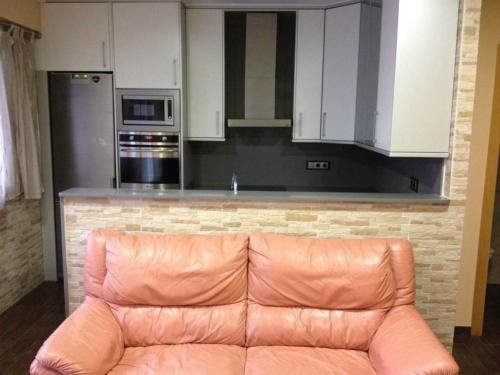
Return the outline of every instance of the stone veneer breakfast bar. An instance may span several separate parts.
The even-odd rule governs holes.
[[[241,231],[246,232],[256,231],[294,234],[307,236],[352,238],[385,237],[406,238],[413,244],[417,278],[417,307],[445,345],[451,348],[454,327],[459,263],[461,253],[471,131],[477,56],[481,0],[463,0],[461,4],[452,130],[450,140],[450,155],[445,165],[443,192],[444,199],[437,196],[337,194],[311,196],[306,193],[243,193],[236,197],[220,192],[182,192],[133,194],[129,191],[80,189],[70,190],[62,194],[63,202],[63,219],[65,230],[65,264],[67,305],[69,313],[78,306],[84,297],[82,270],[87,236],[90,230],[100,228],[118,229],[130,232],[149,232],[207,234]]]

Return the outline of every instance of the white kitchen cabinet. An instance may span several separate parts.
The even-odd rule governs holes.
[[[217,9],[186,9],[187,91],[187,102],[188,140],[224,140],[224,11]]]
[[[113,3],[113,25],[115,72],[116,88],[180,88],[182,76],[180,54],[181,26],[181,3],[140,2],[142,3]]]
[[[373,6],[367,2],[361,4],[360,38],[358,66],[358,76],[356,102],[355,141],[366,145],[373,146],[376,116],[380,45],[381,8],[377,1]]]
[[[43,37],[36,42],[36,64],[37,70],[56,71],[112,71],[110,48],[110,5],[105,3],[42,3],[41,5],[41,30]]]
[[[321,113],[323,74],[324,21],[325,15],[325,10],[298,10],[296,16],[296,32],[295,79],[293,135],[293,141],[319,141],[320,137]]]
[[[321,140],[338,143],[353,143],[354,139],[356,104],[356,96],[358,73],[359,35],[360,29],[360,3],[327,9],[325,15],[325,30],[323,76],[323,94],[321,128]]]
[[[444,157],[448,156],[452,105],[459,0],[384,0],[382,11],[382,22],[376,122],[372,149],[390,156],[427,157]]]

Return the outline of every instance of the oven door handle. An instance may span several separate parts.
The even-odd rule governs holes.
[[[179,152],[178,148],[120,148],[120,157],[137,158],[179,158]]]
[[[133,148],[137,148],[137,146],[154,146],[163,148],[168,147],[173,148],[177,148],[178,144],[178,142],[146,142],[126,141],[120,141],[120,146],[123,147]],[[128,147],[130,146],[135,146],[133,147]]]
[[[157,148],[137,147],[131,147],[123,148],[124,147],[120,148],[120,151],[133,152],[178,152],[178,148]]]

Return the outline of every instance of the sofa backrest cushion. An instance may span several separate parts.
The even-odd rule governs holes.
[[[87,249],[84,262],[84,287],[87,295],[95,297],[102,298],[102,287],[106,274],[106,242],[111,238],[122,235],[124,232],[108,230],[94,230],[88,235],[87,242]]]
[[[249,300],[269,306],[305,307],[327,309],[352,310],[385,309],[393,307],[395,298],[395,283],[390,262],[390,253],[384,242],[371,241],[310,238],[265,234],[252,234],[250,239],[249,268]]]
[[[384,318],[388,307],[415,303],[415,277],[411,246],[406,240],[342,240],[295,237],[265,234],[253,234],[249,245],[247,234],[237,234],[215,237],[152,235],[131,236],[117,231],[93,231],[89,237],[84,269],[84,279],[86,294],[106,299],[123,329],[126,346],[136,346],[187,343],[217,343],[252,346],[261,345],[285,345],[312,346],[366,350],[371,338]],[[251,259],[248,268],[249,290],[247,307],[247,256]]]
[[[371,338],[381,323],[387,311],[395,305],[398,297],[397,277],[393,274],[390,244],[388,240],[347,240],[310,238],[256,233],[250,236],[249,251],[249,304],[247,316],[247,346],[273,345],[316,346],[336,348],[367,350]]]
[[[122,328],[125,345],[134,347],[143,346],[174,344],[186,344],[193,343],[238,345],[245,346],[245,336],[247,305],[246,301],[241,301],[236,303],[216,306],[198,306],[194,307],[180,306],[176,307],[138,306],[127,306],[110,304],[111,310]]]
[[[385,241],[388,248],[391,254],[391,264],[396,283],[396,297],[395,306],[414,304],[416,295],[416,281],[413,254],[412,248],[410,242],[406,240],[387,239],[378,241]]]
[[[87,294],[98,294],[109,304],[123,330],[125,346],[139,346],[188,343],[208,343],[244,345],[247,296],[247,266],[248,236],[244,234],[235,234],[220,236],[146,235],[129,235],[115,232],[109,233],[98,232],[89,238],[89,247],[85,266]],[[104,269],[102,264],[90,266],[90,262],[104,262]],[[104,241],[104,255],[101,253]],[[99,291],[100,279],[102,283]]]
[[[142,235],[136,236],[124,235],[111,238],[106,244],[106,266],[107,272],[103,286],[103,298],[109,302],[121,305],[184,306],[209,306],[235,303],[246,299],[247,287],[247,257],[248,235],[234,234],[223,236],[150,235]]]

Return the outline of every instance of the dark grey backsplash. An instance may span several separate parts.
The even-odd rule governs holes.
[[[442,159],[428,159],[390,158],[350,145],[315,143],[292,143],[292,128],[226,128],[226,142],[190,142],[190,163],[193,181],[186,188],[211,189],[224,189],[229,188],[233,171],[237,174],[239,186],[245,188],[252,187],[285,188],[289,190],[348,191],[409,192],[410,176],[415,176],[420,180],[419,193],[438,193],[440,189]],[[330,161],[331,166],[330,170],[306,170],[307,160],[323,160]]]
[[[246,12],[225,12],[225,92],[231,95],[225,94],[225,118],[234,119],[240,119],[244,118],[245,110],[245,78],[246,28]]]
[[[225,119],[245,119],[245,64],[246,42],[246,17],[249,12],[227,11],[225,17]],[[288,12],[272,12],[277,14],[276,66],[275,99],[275,119],[291,119],[293,114],[294,69],[295,53],[295,32],[296,16],[295,12]]]
[[[296,16],[295,12],[278,12],[277,17],[277,32],[276,55],[276,74],[275,97],[275,118],[280,119],[291,119],[293,115],[294,72],[295,50],[295,32]]]
[[[441,190],[443,159],[437,158],[391,158],[376,154],[376,174],[377,190],[382,192],[401,193],[408,193],[412,192],[410,188],[410,177],[416,177],[419,181],[418,193],[431,193],[438,194]]]
[[[443,159],[415,158],[391,158],[351,145],[316,143],[292,143],[292,128],[225,128],[226,142],[185,142],[185,176],[186,188],[211,189],[228,189],[234,171],[237,175],[240,188],[271,190],[334,191],[410,193],[410,176],[419,179],[419,193],[440,193]],[[225,118],[240,119],[245,118],[245,49],[247,12],[241,11],[225,12]],[[277,27],[275,118],[292,118],[293,112],[295,12],[278,12]],[[306,161],[330,161],[331,170],[306,170]]]

